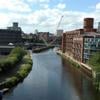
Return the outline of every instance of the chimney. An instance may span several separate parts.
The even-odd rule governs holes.
[[[99,34],[100,32],[100,21],[98,24],[98,30],[97,30]]]
[[[92,32],[93,30],[94,19],[92,18],[85,18],[84,21],[84,31],[87,32]]]

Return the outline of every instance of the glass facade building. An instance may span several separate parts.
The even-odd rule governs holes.
[[[85,63],[90,57],[91,56],[96,52],[100,51],[100,37],[94,37],[96,36],[92,37],[85,37],[84,40],[84,52],[83,54],[84,60]]]

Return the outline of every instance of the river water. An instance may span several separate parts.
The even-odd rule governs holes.
[[[91,79],[90,79],[87,77],[80,71],[73,66],[73,67],[69,65],[66,61],[67,60],[62,59],[59,55],[57,55],[55,51],[51,50],[48,50],[48,51],[41,53],[37,54],[33,54],[33,66],[32,70],[29,75],[25,78],[23,82],[19,84],[3,97],[3,100],[100,100],[99,94],[95,92],[92,84]]]

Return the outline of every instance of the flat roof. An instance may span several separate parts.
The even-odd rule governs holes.
[[[0,46],[0,48],[10,48],[11,49],[16,47],[14,46],[2,46],[4,45]]]

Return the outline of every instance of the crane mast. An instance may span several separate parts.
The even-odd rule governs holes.
[[[58,23],[56,31],[58,29],[60,25],[63,18],[63,16],[62,15],[59,22]]]

